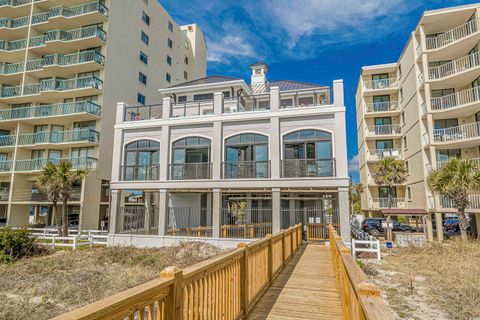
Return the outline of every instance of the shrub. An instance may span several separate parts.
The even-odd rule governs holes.
[[[35,242],[35,237],[31,233],[31,232],[25,229],[13,229],[9,227],[0,230],[0,262],[6,263],[14,261],[21,258],[31,256],[39,253],[40,251],[38,247]]]

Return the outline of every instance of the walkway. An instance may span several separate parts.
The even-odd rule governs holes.
[[[320,244],[309,244],[301,247],[254,307],[247,319],[343,319],[340,294],[337,288],[333,265],[332,256],[330,247]]]

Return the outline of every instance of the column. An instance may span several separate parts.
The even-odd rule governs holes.
[[[164,97],[163,100],[162,120],[168,120],[170,117],[171,111],[172,99],[169,97]]]
[[[282,140],[281,142],[280,127],[280,121],[279,117],[272,117],[270,124],[270,141],[269,145],[270,153],[270,175],[272,179],[279,179],[281,175],[281,146]]]
[[[436,210],[435,213],[435,221],[436,225],[437,239],[439,243],[443,242],[443,228],[442,213]],[[438,203],[438,199],[436,196],[436,201],[434,202]]]
[[[222,175],[222,157],[223,143],[222,124],[220,121],[216,121],[213,123],[212,156],[212,163],[213,167],[212,172],[212,180],[220,180]]]
[[[251,192],[247,192],[246,195],[247,199],[246,200],[246,213],[247,211],[246,222],[247,224],[251,224],[252,222],[252,194]]]
[[[346,143],[347,139],[346,134],[346,125],[345,112],[335,112],[335,131],[333,135],[334,143],[334,154],[333,152],[334,164],[333,171],[336,177],[348,177],[348,173],[347,152]]]
[[[221,116],[223,112],[224,98],[223,93],[221,92],[217,92],[215,93],[214,94],[214,99],[213,104],[214,112],[213,110],[214,116]]]
[[[121,192],[121,190],[117,190],[113,189],[115,190],[110,190],[111,196],[111,203],[109,215],[109,234],[114,234],[116,233],[117,225],[117,213],[119,209],[119,203]]]
[[[160,157],[160,180],[164,181],[169,179],[168,178],[168,174],[170,166],[169,165],[169,161],[170,157],[169,152],[170,136],[170,132],[169,125],[163,125],[161,130],[161,134]]]
[[[295,203],[296,205],[296,200],[294,199],[289,199],[289,222],[290,226],[294,225],[296,222],[296,208]],[[295,197],[295,193],[290,193],[289,196],[291,198]]]
[[[477,239],[479,239],[480,241],[480,213],[475,213],[476,230],[477,235]]]
[[[427,236],[428,242],[433,242],[434,238],[433,237],[433,229],[431,213],[429,211],[426,217],[426,222]]]
[[[168,208],[168,194],[166,189],[160,189],[159,192],[159,202],[158,207],[159,205],[158,211],[159,209],[158,224],[158,235],[161,236],[165,236],[166,226],[167,228]]]
[[[221,190],[219,189],[213,189],[212,192],[212,237],[215,238],[219,238],[220,236],[221,222]]]
[[[279,87],[277,86],[270,88],[270,110],[273,111],[278,111],[280,107],[280,100]]]
[[[281,220],[280,211],[281,205],[280,188],[272,188],[272,233],[274,234],[280,231],[281,229]]]
[[[339,188],[338,195],[338,211],[340,228],[340,232],[342,239],[345,243],[349,243],[351,239],[350,238],[350,226],[349,203],[349,196],[348,187]]]
[[[344,101],[344,89],[343,80],[334,80],[333,83],[333,103],[335,107],[343,107],[345,106]]]

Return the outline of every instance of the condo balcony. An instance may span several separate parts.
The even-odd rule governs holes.
[[[124,113],[123,120],[124,122],[149,120],[162,119],[163,109],[163,105],[159,104],[154,105],[136,106],[128,106],[124,108]]]
[[[371,113],[377,116],[377,114],[382,113],[386,113],[399,112],[399,109],[400,110],[398,101],[386,101],[384,102],[378,102],[366,103],[366,104],[365,108],[367,113]]]
[[[226,179],[245,179],[266,178],[270,178],[270,161],[239,161],[237,162],[227,162],[223,163],[223,177]]]
[[[5,148],[13,147],[15,145],[16,137],[15,135],[3,135],[5,136],[0,136],[0,148],[2,148],[2,150]]]
[[[2,17],[11,17],[28,15],[30,12],[31,7],[30,5],[34,0],[0,0],[0,10],[2,13]]]
[[[100,93],[103,89],[103,81],[94,76],[88,76],[86,77],[67,79],[55,79],[43,80],[39,83],[27,84],[20,86],[4,86],[1,90],[0,99],[10,103],[26,103],[30,102],[32,96],[40,96],[37,100],[39,102],[48,102],[54,99],[78,97],[96,95]],[[60,93],[65,93],[69,93],[64,96]]]
[[[65,131],[49,131],[34,133],[20,134],[18,138],[18,146],[27,146],[35,148],[44,148],[48,145],[52,145],[52,147],[59,148],[64,144],[69,148],[73,146],[78,147],[85,147],[98,144],[99,140],[99,132],[91,129],[77,129],[79,130]]]
[[[430,81],[438,81],[442,80],[442,86],[447,87],[458,87],[465,83],[469,83],[476,79],[479,75],[480,57],[480,52],[476,52],[471,54],[470,54],[435,67],[430,67],[428,72]]]
[[[159,180],[159,175],[160,165],[156,164],[157,165],[128,165],[122,166],[121,171],[121,181],[146,181]]]
[[[11,160],[1,160],[0,163],[0,173],[8,173],[12,171],[13,167],[13,161]]]
[[[212,167],[212,162],[199,162],[197,163],[176,163],[170,165],[170,180],[188,180],[207,179],[211,179]]]
[[[62,160],[66,160],[72,162],[72,170],[83,169],[87,169],[92,170],[96,169],[97,165],[97,159],[92,157],[75,157],[71,158],[61,158],[63,159],[55,158],[42,158],[23,160],[17,160],[15,163],[15,172],[22,172],[41,171],[45,166],[49,162],[58,163]]]
[[[391,198],[385,197],[383,198],[371,198],[370,204],[370,208],[375,209],[397,208],[404,209],[402,208],[407,208],[406,198]]]
[[[441,169],[449,160],[442,160],[438,161],[437,159],[436,166],[437,164],[437,169]],[[461,159],[464,160],[470,160],[476,162],[480,167],[480,158],[472,158],[470,159]]]
[[[48,119],[57,123],[63,123],[64,118],[70,122],[75,121],[82,121],[95,120],[99,118],[101,114],[101,107],[93,102],[87,101],[66,103],[28,107],[7,109],[0,110],[0,123],[11,122],[15,122],[21,120],[30,124],[46,123]]]
[[[0,189],[0,202],[8,201],[9,199],[10,188],[8,187],[3,187],[1,188]]]
[[[448,47],[450,47],[465,39],[470,39],[474,42],[473,36],[479,34],[479,19],[474,19],[459,26],[445,32],[439,34],[432,37],[427,36],[426,41],[426,49],[431,51],[435,50],[439,50]]]
[[[435,144],[454,144],[458,147],[469,147],[473,146],[478,145],[478,140],[480,137],[480,122],[476,122],[458,126],[441,129],[434,129],[433,135]]]
[[[370,161],[377,161],[382,160],[388,158],[393,158],[401,160],[403,157],[401,150],[402,149],[369,149],[367,155],[367,160]]]
[[[366,129],[366,133],[367,137],[372,137],[391,136],[401,136],[402,132],[402,128],[401,125],[397,124],[392,124],[394,125],[381,125],[367,126]]]
[[[336,174],[335,163],[335,159],[287,159],[282,161],[282,177],[285,178],[310,177],[334,177]]]
[[[480,101],[480,87],[474,87],[469,89],[464,90],[440,97],[434,98],[431,99],[431,108],[432,112],[437,113],[442,113],[442,115],[447,116],[451,115],[455,117],[458,113],[460,107],[465,114],[476,112],[478,108]]]
[[[480,212],[480,194],[469,194],[468,197],[469,202],[470,202],[466,209],[467,212],[473,212],[477,213]],[[455,206],[454,202],[450,199],[446,197],[440,195],[439,199],[441,209],[443,209],[450,212],[456,212],[459,210]]]
[[[31,18],[31,25],[40,31],[43,32],[53,29],[65,28],[104,22],[108,16],[108,10],[106,6],[99,1],[95,1],[70,7],[60,6],[52,7],[46,12],[35,13]],[[11,39],[16,36],[24,34],[30,23],[30,17],[29,15],[17,18],[4,18],[0,19],[0,37],[3,39]]]
[[[41,192],[36,188],[32,188],[30,189],[18,189],[14,191],[12,199],[13,202],[46,202],[50,203],[50,201],[47,194]],[[81,200],[81,187],[74,187],[69,199],[72,202]]]
[[[364,90],[367,91],[373,91],[378,92],[376,91],[387,92],[393,92],[399,88],[399,83],[397,78],[390,78],[386,79],[378,79],[374,80],[364,81]]]

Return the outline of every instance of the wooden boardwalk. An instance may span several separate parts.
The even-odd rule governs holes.
[[[309,244],[301,247],[263,295],[250,313],[247,319],[343,319],[341,300],[334,273],[332,255],[330,247],[320,244]]]

